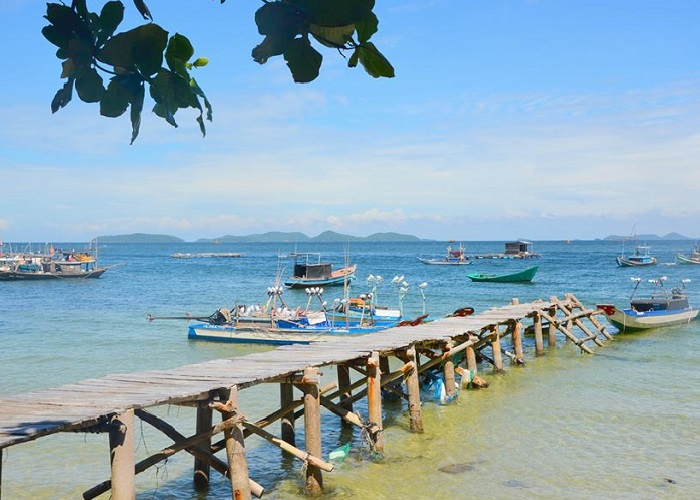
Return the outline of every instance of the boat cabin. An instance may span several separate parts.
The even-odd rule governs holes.
[[[677,294],[668,295],[667,293],[662,295],[654,295],[650,298],[643,298],[633,299],[630,303],[632,309],[637,312],[659,311],[685,309],[690,307],[687,295]]]
[[[310,280],[317,280],[328,279],[332,277],[333,272],[331,263],[322,263],[320,260],[320,254],[295,254],[295,262],[292,277]]]
[[[505,243],[505,255],[513,257],[524,257],[531,256],[535,255],[533,251],[534,246],[532,242],[521,240]]]

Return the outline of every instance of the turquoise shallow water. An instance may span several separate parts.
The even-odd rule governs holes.
[[[359,434],[342,428],[335,416],[323,413],[324,454],[349,441],[353,445],[350,455],[324,478],[327,498],[626,498],[697,498],[700,487],[700,355],[700,323],[620,337],[588,357],[562,342],[542,358],[533,358],[532,339],[526,337],[526,366],[507,366],[506,374],[481,373],[492,384],[487,390],[462,392],[455,403],[444,407],[427,401],[423,408],[425,434],[410,434],[405,406],[390,402],[385,405],[386,450],[383,459],[373,461],[363,450]],[[100,279],[76,283],[0,283],[4,305],[0,320],[0,396],[14,395],[112,373],[172,367],[220,357],[236,357],[268,348],[188,341],[185,321],[146,321],[146,315],[209,314],[219,307],[266,301],[265,287],[272,285],[278,268],[277,254],[295,251],[294,244],[152,245],[112,244],[100,247],[101,264],[117,266]],[[389,244],[351,243],[350,259],[359,265],[356,291],[366,291],[365,278],[371,273],[386,278],[378,297],[385,305],[397,306],[397,294],[388,281],[400,274],[411,284],[404,306],[408,316],[421,314],[422,302],[416,286],[425,280],[428,312],[438,316],[468,304],[478,311],[519,298],[522,302],[572,292],[589,307],[600,301],[625,305],[632,288],[631,276],[650,278],[666,275],[670,284],[690,277],[691,302],[700,303],[700,266],[671,266],[675,252],[691,249],[687,242],[657,242],[651,246],[661,265],[645,269],[618,269],[613,259],[620,249],[614,242],[535,242],[535,250],[543,255],[536,261],[479,260],[467,267],[425,266],[416,256],[442,256],[446,244],[439,242]],[[108,439],[103,435],[64,434],[8,448],[2,456],[2,498],[78,498],[83,491],[109,477]],[[266,498],[303,498],[301,463],[281,457],[276,448],[252,438],[246,442],[251,476],[266,488]],[[228,483],[215,477],[208,494],[195,493],[190,482],[192,459],[183,454],[137,477],[139,498],[226,498]],[[522,268],[534,262],[541,266],[534,283],[528,285],[472,283],[465,276],[467,272],[498,272]],[[265,415],[277,407],[277,387],[270,386],[243,391],[243,406],[252,420]],[[193,410],[165,406],[156,410],[186,434],[195,432]],[[153,452],[171,443],[144,424],[137,430],[139,456]],[[297,245],[296,251],[319,251],[338,267],[345,259],[343,244]],[[244,252],[241,259],[171,259],[171,252]],[[464,242],[469,254],[502,251],[502,242]],[[305,304],[304,292],[285,292],[287,302]],[[303,424],[299,421],[298,440],[303,443]],[[355,407],[366,416],[362,402]]]

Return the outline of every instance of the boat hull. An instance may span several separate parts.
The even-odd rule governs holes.
[[[325,341],[330,338],[345,337],[354,337],[386,329],[392,325],[368,327],[353,327],[345,328],[340,326],[328,328],[269,328],[261,327],[201,324],[189,326],[188,333],[188,339],[237,343],[279,345],[300,344],[308,344]]]
[[[596,307],[604,313],[608,321],[622,332],[644,330],[688,323],[697,317],[699,310],[692,307],[678,310],[652,311],[637,312],[631,309],[627,309],[621,310],[610,304],[600,304]]]
[[[471,273],[466,275],[471,281],[478,282],[510,283],[518,283],[531,282],[538,270],[538,265],[519,272],[506,274],[501,274]]]
[[[419,261],[425,264],[432,265],[468,265],[472,264],[472,260],[458,260],[434,259],[430,259],[418,258]]]
[[[616,262],[619,267],[630,267],[651,266],[657,264],[657,258],[651,257],[646,259],[638,260],[620,257],[616,257]]]
[[[700,265],[700,257],[693,257],[695,256],[688,257],[682,254],[677,254],[677,263],[680,264],[691,264]]]
[[[77,279],[88,279],[99,278],[108,269],[104,268],[99,268],[85,272],[71,272],[67,273],[57,272],[32,272],[10,271],[0,271],[0,281],[46,281],[50,280]]]

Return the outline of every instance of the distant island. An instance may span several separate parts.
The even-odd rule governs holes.
[[[312,238],[300,232],[271,232],[241,236],[227,235],[211,239],[205,238],[196,240],[195,243],[240,243],[247,242],[251,243],[280,242],[291,243],[314,242],[355,242],[359,241],[378,242],[407,242],[428,241],[432,240],[423,240],[415,236],[389,232],[377,233],[364,237],[353,236],[330,231],[326,231]],[[111,235],[99,236],[95,239],[101,243],[182,243],[186,241],[176,236],[154,234],[134,233],[125,235]]]
[[[690,238],[675,232],[671,232],[664,236],[660,236],[651,234],[643,234],[632,236],[610,235],[603,239],[607,241],[617,241],[636,240],[641,242],[658,241],[671,241],[694,240],[698,238]]]

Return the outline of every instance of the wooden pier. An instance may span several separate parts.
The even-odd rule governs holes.
[[[487,387],[483,369],[491,365],[493,371],[504,371],[504,356],[513,364],[524,364],[523,336],[526,330],[534,335],[534,355],[544,355],[544,343],[553,348],[560,339],[574,344],[585,354],[612,339],[604,324],[596,319],[597,311],[585,307],[570,293],[564,297],[521,304],[514,298],[511,304],[468,316],[453,316],[414,326],[399,327],[351,338],[333,338],[311,345],[287,345],[271,351],[230,359],[215,360],[172,369],[113,375],[6,398],[0,398],[0,450],[59,432],[108,432],[112,476],[99,484],[86,488],[82,498],[94,498],[111,490],[111,498],[118,500],[135,498],[135,476],[183,449],[195,457],[194,483],[206,488],[212,469],[230,478],[232,499],[262,497],[265,488],[250,478],[246,460],[246,439],[254,435],[268,441],[305,464],[305,490],[312,495],[323,491],[323,472],[333,471],[333,464],[323,460],[321,417],[322,408],[367,432],[374,453],[381,456],[385,447],[382,417],[382,395],[390,392],[404,398],[412,432],[424,432],[421,414],[420,378],[437,371],[444,379],[447,399],[454,397],[458,388]],[[280,409],[253,421],[239,405],[239,393],[264,383],[280,384]],[[136,417],[164,433],[173,444],[136,463],[134,450]],[[187,437],[148,410],[159,405],[183,405],[197,408],[195,434]],[[338,382],[321,386],[320,367],[335,367]],[[296,419],[303,416],[304,444],[296,443],[294,430]],[[367,414],[363,417],[353,411],[353,402],[367,397]],[[270,434],[264,428],[280,420],[281,436]],[[398,368],[391,372],[390,357],[399,359]],[[221,413],[221,422],[214,423],[213,412]],[[0,459],[0,498],[2,481],[2,463]],[[301,391],[301,397],[295,398],[294,387]],[[225,459],[215,455],[225,450]],[[224,436],[213,443],[214,436]]]

